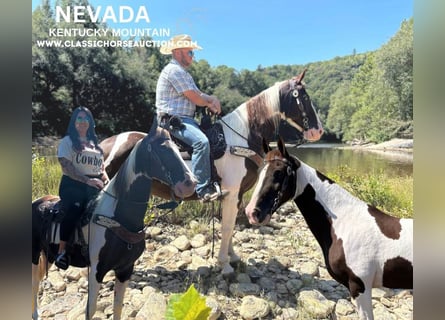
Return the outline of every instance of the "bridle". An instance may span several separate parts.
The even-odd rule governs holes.
[[[300,99],[299,96],[298,86],[304,87],[303,86],[302,84],[296,84],[293,89],[291,93],[296,102],[297,106],[301,113],[302,117],[303,127],[296,123],[292,118],[286,117],[285,113],[283,113],[284,120],[297,130],[302,133],[305,131],[309,130],[309,119],[307,114],[304,108],[304,105]]]
[[[286,173],[283,183],[282,181],[281,187],[273,201],[273,205],[271,211],[271,213],[275,212],[279,207],[280,203],[285,191],[287,190],[288,185],[291,178],[296,176],[296,170],[292,168],[291,163],[290,161],[284,158],[273,157],[275,158],[271,159],[264,160],[265,163],[269,163],[273,161],[279,161],[285,164],[286,166]]]

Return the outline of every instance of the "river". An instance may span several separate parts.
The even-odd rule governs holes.
[[[307,164],[323,173],[336,172],[340,166],[347,166],[353,169],[359,173],[382,173],[388,177],[399,176],[413,176],[413,157],[412,153],[375,151],[359,149],[341,148],[346,145],[338,144],[317,143],[315,144],[307,144],[297,147],[288,147],[289,152],[294,155]]]
[[[339,144],[317,143],[307,144],[297,147],[287,146],[290,153],[298,157],[299,159],[323,173],[336,172],[340,166],[347,166],[355,170],[359,173],[382,173],[388,176],[412,176],[413,172],[413,154],[402,152],[398,153],[394,152],[378,152],[360,149],[342,149],[345,145]],[[45,156],[56,160],[55,156],[56,152],[55,148],[42,147],[35,150],[41,156]]]

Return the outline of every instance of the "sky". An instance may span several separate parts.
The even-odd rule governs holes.
[[[128,23],[115,24],[111,22],[107,23],[110,28],[150,29],[167,30],[171,35],[187,33],[204,49],[196,52],[196,59],[205,59],[211,66],[226,65],[239,71],[243,69],[254,70],[259,66],[265,67],[275,65],[303,64],[327,60],[356,53],[362,53],[379,49],[384,44],[398,31],[403,20],[407,20],[413,16],[413,0],[283,0],[279,1],[263,0],[227,0],[223,1],[195,0],[134,0],[130,1],[120,0],[88,0],[97,9],[100,5],[104,11],[106,6],[112,6],[118,14],[119,6],[130,6],[136,14],[140,6],[146,7],[150,22]],[[41,0],[32,0],[32,10],[41,3]],[[152,37],[156,40],[168,40],[169,37]]]

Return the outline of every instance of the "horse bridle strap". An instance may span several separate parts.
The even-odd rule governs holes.
[[[291,176],[295,176],[296,172],[291,167],[291,163],[286,159],[275,157],[273,159],[269,159],[264,161],[265,162],[279,161],[283,162],[286,166],[286,174],[285,179],[281,185],[281,189],[280,190],[277,194],[276,198],[274,199],[274,203],[272,207],[271,212],[275,212],[278,209],[280,200],[288,186],[289,180]]]
[[[145,232],[146,231],[142,230],[138,232],[134,232],[130,231],[124,227],[117,221],[109,217],[102,215],[97,214],[93,216],[93,222],[112,231],[115,235],[125,242],[131,244],[135,244],[145,240]]]

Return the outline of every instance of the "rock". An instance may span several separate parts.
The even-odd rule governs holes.
[[[194,236],[190,242],[191,247],[195,248],[199,248],[204,246],[206,243],[206,238],[205,236],[201,234],[198,234]]]
[[[229,288],[230,292],[235,296],[240,297],[244,297],[250,295],[258,295],[260,292],[260,288],[257,284],[251,283],[234,283],[229,286]]]
[[[206,300],[206,305],[211,308],[211,311],[209,316],[207,320],[216,320],[220,317],[221,313],[222,313],[221,308],[217,300],[212,297],[207,297]]]
[[[291,294],[297,294],[303,286],[303,281],[302,281],[298,279],[291,279],[286,283],[286,287]]]
[[[337,315],[337,317],[341,316],[345,316],[353,314],[355,311],[353,304],[349,301],[345,299],[339,299],[336,304],[335,311],[335,312]]]
[[[165,261],[170,259],[179,252],[177,248],[174,246],[169,245],[167,246],[162,247],[154,253],[154,261],[159,262]]]
[[[149,294],[144,304],[137,314],[135,320],[146,320],[157,319],[161,320],[164,319],[165,312],[167,307],[167,304],[163,295],[162,294],[153,292]]]
[[[316,290],[306,290],[300,292],[297,299],[298,305],[298,310],[300,315],[304,319],[321,319],[330,318],[334,310],[335,306],[335,302],[326,299],[321,293]]]
[[[242,303],[240,307],[240,314],[242,318],[247,320],[256,319],[260,319],[266,317],[270,311],[270,307],[267,301],[253,296],[248,295],[242,299]]]
[[[197,233],[189,241],[185,234],[190,234],[190,230],[205,230],[200,221],[193,221],[185,227],[161,222],[146,229],[151,238],[146,240],[146,249],[135,265],[133,274],[124,298],[123,319],[135,320],[150,319],[163,320],[168,300],[172,294],[185,292],[192,283],[206,300],[206,304],[212,308],[211,320],[222,319],[229,320],[252,319],[282,320],[335,318],[339,320],[358,320],[358,315],[346,288],[331,278],[325,267],[321,251],[300,213],[295,208],[294,204],[285,204],[274,214],[273,225],[262,228],[237,228],[234,234],[234,250],[241,258],[241,262],[233,265],[235,269],[234,276],[226,280],[221,274],[221,268],[211,256],[206,232]],[[42,320],[84,320],[87,295],[87,268],[70,268],[65,271],[52,266],[47,277],[42,282],[39,297]],[[391,319],[404,320],[413,319],[413,290],[372,289],[375,319]],[[98,309],[93,319],[113,319],[113,291],[116,279],[113,272],[108,272],[99,292]],[[221,244],[216,240],[215,254]],[[218,222],[217,231],[222,227]]]
[[[189,239],[184,235],[182,235],[174,240],[171,244],[172,245],[181,251],[183,251],[188,250],[191,246]]]

